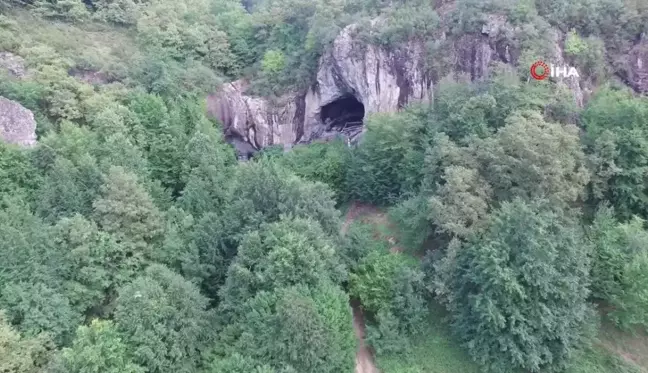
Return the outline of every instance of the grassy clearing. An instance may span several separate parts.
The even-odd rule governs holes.
[[[477,365],[473,362],[467,353],[452,336],[448,324],[444,321],[445,313],[441,306],[435,304],[430,306],[430,313],[428,321],[425,325],[420,337],[412,342],[412,348],[405,354],[397,354],[377,356],[376,361],[381,373],[476,373],[480,371]]]
[[[72,62],[74,66],[85,69],[97,71],[104,71],[118,74],[123,73],[126,63],[139,55],[139,50],[135,42],[134,30],[125,29],[94,22],[88,22],[77,24],[71,24],[41,19],[21,10],[12,10],[11,18],[16,21],[16,26],[23,47],[43,45],[55,50],[58,54]]]

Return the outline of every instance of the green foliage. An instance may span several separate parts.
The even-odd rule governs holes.
[[[620,327],[628,329],[634,325],[641,325],[648,328],[648,279],[647,275],[648,257],[648,232],[644,228],[644,221],[638,218],[626,223],[619,223],[614,216],[614,210],[605,206],[598,210],[593,224],[590,229],[590,238],[594,244],[595,249],[592,272],[592,295],[609,303],[613,307],[607,314]]]
[[[132,254],[128,246],[118,243],[112,235],[99,231],[98,226],[79,215],[69,218],[62,219],[54,226],[51,238],[56,248],[64,258],[64,264],[58,269],[63,279],[66,293],[76,310],[85,314],[94,314],[101,315],[105,313],[105,303],[111,303],[115,296],[116,289],[134,278],[143,265],[141,257]]]
[[[162,214],[157,208],[144,188],[139,184],[135,175],[126,172],[120,167],[111,167],[109,172],[101,189],[101,195],[93,202],[95,220],[103,230],[114,235],[119,242],[131,244],[138,249],[142,249],[158,240],[162,232]]]
[[[341,254],[348,268],[350,273],[356,273],[361,262],[372,252],[386,252],[390,249],[386,240],[376,239],[373,225],[357,222],[351,224],[345,235]]]
[[[206,309],[207,301],[199,292],[197,288],[179,275],[160,265],[153,265],[146,270],[145,274],[119,290],[114,318],[118,331],[124,336],[124,340],[132,350],[134,363],[146,367],[148,372],[194,372],[210,339],[210,316]]]
[[[480,229],[492,206],[517,197],[529,200],[535,198],[547,198],[558,206],[566,207],[583,197],[589,174],[576,127],[545,122],[540,114],[535,112],[522,112],[511,115],[504,126],[492,137],[484,139],[470,138],[466,147],[460,148],[444,134],[436,136],[433,146],[426,159],[426,180],[424,184],[434,195],[430,201],[430,219],[443,232],[464,237]]]
[[[475,373],[480,372],[479,366],[473,362],[468,354],[454,337],[446,320],[448,316],[441,306],[431,303],[426,318],[419,325],[420,333],[409,341],[406,351],[390,352],[385,352],[376,355],[376,363],[381,372],[388,373],[454,373],[458,372],[467,373]]]
[[[202,132],[198,132],[187,142],[187,156],[184,161],[183,168],[185,187],[179,200],[183,207],[195,217],[200,217],[207,212],[218,212],[223,206],[227,197],[228,185],[232,174],[235,157],[230,147],[224,144],[221,135],[214,130]]]
[[[261,291],[269,291],[303,284],[314,288],[323,283],[339,283],[344,280],[345,271],[341,264],[334,244],[314,221],[298,219],[296,220],[283,220],[277,223],[262,226],[259,231],[251,232],[243,238],[238,248],[238,253],[228,270],[227,281],[221,292],[221,307],[227,312],[235,312],[243,302]]]
[[[574,29],[570,31],[567,35],[565,42],[565,52],[569,55],[576,56],[582,53],[587,50],[587,45]]]
[[[7,310],[7,317],[14,324],[18,325],[20,330],[27,335],[34,336],[44,332],[51,333],[58,345],[65,345],[70,339],[75,329],[82,321],[82,316],[72,308],[68,299],[57,289],[51,287],[44,283],[10,282],[4,284],[3,288],[0,292],[0,307]]]
[[[280,372],[349,372],[353,370],[356,343],[352,327],[352,317],[347,295],[338,288],[332,285],[325,284],[312,289],[301,286],[285,289],[279,289],[273,292],[260,292],[253,298],[248,300],[242,312],[238,314],[237,321],[229,326],[222,343],[228,355],[235,354],[249,357],[255,361],[263,362]]]
[[[362,146],[357,148],[352,155],[347,182],[351,198],[378,204],[386,204],[396,201],[406,192],[415,190],[420,178],[420,167],[422,163],[420,147],[420,133],[422,129],[421,123],[414,111],[403,115],[389,114],[377,115],[368,119],[366,123],[367,131],[362,140]]]
[[[588,340],[587,329],[591,322],[592,310],[586,301],[589,291],[589,250],[577,223],[559,212],[552,212],[544,202],[527,203],[519,199],[506,203],[493,215],[491,224],[483,235],[472,240],[458,251],[449,285],[449,307],[455,331],[469,350],[474,359],[491,372],[511,372],[518,368],[534,371],[560,371],[564,369],[571,355]]]
[[[128,347],[123,341],[112,322],[108,321],[93,320],[89,326],[82,326],[77,330],[76,337],[71,347],[63,349],[62,356],[62,365],[67,373],[92,373],[96,372],[117,373],[143,373],[147,370],[133,363],[128,353]]]
[[[379,353],[400,352],[404,351],[408,345],[408,338],[417,334],[426,311],[426,306],[423,297],[424,288],[422,272],[417,268],[416,262],[402,254],[393,254],[386,251],[372,251],[362,259],[356,271],[350,274],[349,287],[349,294],[360,300],[363,308],[370,316],[374,317],[375,322],[368,327],[367,340]]]
[[[586,139],[591,155],[593,175],[592,191],[595,201],[608,200],[620,216],[627,219],[634,215],[646,217],[648,194],[648,130],[645,125],[648,113],[648,101],[644,98],[635,98],[628,92],[607,90],[603,90],[590,101],[582,117],[583,124],[587,131]]]
[[[316,143],[308,145],[294,147],[277,161],[299,176],[307,180],[322,182],[330,186],[336,195],[336,199],[339,203],[345,201],[347,197],[346,177],[348,170],[350,158],[350,151],[346,144],[342,141],[336,141],[329,143]]]
[[[0,311],[0,370],[4,372],[19,373],[39,373],[46,366],[52,354],[53,346],[49,337],[45,334],[40,334],[34,337],[24,337],[14,330],[7,321],[3,311]]]
[[[34,199],[34,195],[41,180],[41,176],[33,163],[29,153],[4,143],[0,143],[0,180],[3,180],[0,184],[0,198],[5,196],[23,194],[30,200]]]
[[[33,3],[36,8],[36,12],[40,13],[42,16],[52,18],[59,18],[64,20],[73,22],[76,21],[83,21],[89,17],[89,13],[83,1],[79,0],[37,0]]]

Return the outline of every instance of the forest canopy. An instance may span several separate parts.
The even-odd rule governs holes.
[[[0,142],[0,371],[14,373],[353,373],[357,349],[367,343],[383,373],[448,372],[516,373],[521,372],[632,373],[648,369],[646,358],[605,346],[611,335],[634,339],[636,346],[648,345],[648,99],[622,84],[628,66],[627,53],[647,31],[648,4],[627,0],[351,1],[263,0],[0,0],[0,56],[21,56],[27,72],[19,77],[0,64],[0,94],[34,112],[39,144],[26,148]],[[298,145],[288,152],[267,149],[247,162],[239,162],[219,122],[206,115],[204,97],[226,81],[249,79],[252,93],[271,98],[313,83],[320,59],[342,29],[356,23],[360,41],[396,52],[412,39],[426,43],[421,63],[433,78],[434,96],[430,103],[412,103],[397,112],[367,115],[362,139],[356,147],[339,140]],[[499,40],[519,50],[517,69],[498,66],[480,79],[453,78],[447,52],[456,40],[479,35],[490,14],[504,15],[513,28]],[[577,63],[592,90],[581,108],[563,84],[529,81],[526,62],[545,52],[549,28],[560,30],[567,63]],[[375,220],[353,221],[356,206],[363,206]],[[366,328],[360,342],[353,327],[360,314]],[[448,25],[444,40],[436,37]]]

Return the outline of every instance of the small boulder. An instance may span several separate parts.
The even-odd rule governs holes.
[[[4,70],[8,72],[12,76],[19,78],[26,76],[26,71],[25,62],[23,58],[19,56],[9,52],[0,52],[0,70]]]
[[[18,103],[0,96],[0,139],[7,143],[28,147],[32,146],[36,144],[36,122],[33,113]]]

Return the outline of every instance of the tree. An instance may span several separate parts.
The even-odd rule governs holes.
[[[69,218],[65,218],[59,221],[54,228],[51,236],[56,249],[65,259],[64,263],[58,270],[64,282],[64,287],[71,303],[77,311],[86,314],[106,315],[106,306],[114,301],[117,289],[133,279],[144,264],[141,257],[128,255],[130,251],[127,245],[118,243],[113,236],[105,232],[100,231],[94,222],[90,221],[79,215]]]
[[[40,334],[34,337],[22,337],[19,333],[15,331],[7,321],[3,311],[0,310],[0,371],[15,373],[39,373],[46,366],[51,358],[54,349],[54,345],[46,334]]]
[[[0,292],[0,308],[6,309],[8,319],[14,324],[18,325],[20,330],[30,336],[36,336],[41,333],[50,333],[58,345],[64,345],[70,341],[75,329],[83,321],[81,313],[74,310],[66,296],[57,288],[53,288],[44,283],[10,282],[4,285]]]
[[[634,325],[641,325],[648,329],[648,232],[644,228],[645,221],[637,217],[627,223],[621,223],[616,220],[614,209],[604,205],[597,212],[593,223],[589,230],[589,235],[594,245],[593,265],[592,270],[592,290],[593,296],[609,303],[613,308],[606,314],[621,327],[627,330]]]
[[[356,343],[352,327],[352,316],[348,301],[348,296],[337,287],[329,284],[310,289],[300,286],[268,292],[263,291],[247,301],[237,319],[223,334],[222,346],[226,356],[237,354],[248,357],[254,361],[264,362],[281,372],[352,372],[354,365]]]
[[[108,174],[105,178],[104,184],[101,188],[101,196],[93,203],[95,220],[104,231],[112,234],[120,242],[132,244],[135,249],[143,250],[160,238],[162,226],[162,214],[154,204],[147,192],[139,183],[135,175],[128,173],[121,167],[111,167]]]
[[[545,122],[538,112],[515,112],[493,136],[482,139],[473,137],[467,140],[467,145],[459,146],[443,133],[437,134],[427,155],[422,192],[425,196],[431,196],[429,203],[430,220],[439,231],[454,236],[465,237],[481,229],[485,219],[493,207],[517,197],[527,200],[545,197],[557,206],[568,208],[584,198],[586,186],[589,180],[589,172],[586,166],[586,158],[579,141],[578,130],[575,126]]]
[[[78,126],[70,122],[65,121],[60,124],[60,132],[50,134],[44,138],[36,151],[36,162],[45,174],[44,180],[38,193],[39,198],[36,205],[38,213],[52,223],[63,217],[70,217],[78,213],[90,217],[92,210],[92,203],[98,195],[102,180],[101,171],[95,155],[99,142],[96,134],[86,128]]]
[[[199,131],[188,141],[183,167],[185,187],[180,198],[181,205],[196,218],[200,218],[204,214],[210,212],[218,212],[224,207],[235,161],[235,157],[230,146],[225,144],[222,139],[222,135],[218,134],[215,129],[208,128],[204,131]]]
[[[99,372],[114,373],[143,373],[147,370],[133,363],[128,351],[128,347],[124,342],[111,321],[93,320],[89,326],[80,326],[76,333],[76,337],[71,347],[62,349],[62,366],[65,372],[70,373],[95,373]]]
[[[418,267],[416,261],[406,257],[402,254],[385,251],[372,251],[361,261],[355,273],[350,274],[349,289],[350,296],[359,299],[363,308],[373,321],[368,324],[367,341],[379,352],[402,352],[407,348],[409,337],[416,335],[420,329],[420,325],[426,313],[426,303],[423,297],[425,289],[422,272]]]
[[[247,234],[242,240],[236,257],[229,268],[226,282],[221,292],[221,307],[226,311],[235,312],[244,301],[252,297],[260,291],[270,291],[302,284],[313,287],[326,282],[339,283],[344,280],[345,270],[341,265],[334,243],[328,238],[316,222],[302,219],[285,219],[280,222],[264,225],[257,231]]]
[[[132,348],[133,362],[144,367],[151,373],[185,373],[194,372],[199,364],[211,338],[211,317],[206,309],[208,300],[200,294],[197,288],[179,275],[158,264],[149,267],[143,275],[119,290],[114,318],[118,330],[124,337],[124,341]]]
[[[329,143],[317,143],[294,147],[287,153],[277,159],[278,162],[299,176],[311,181],[318,181],[329,185],[336,195],[336,201],[342,202],[347,199],[346,175],[348,171],[350,157],[350,153],[349,149],[343,141],[336,141]]]
[[[582,117],[583,124],[587,131],[586,140],[590,151],[593,171],[593,202],[609,200],[617,213],[624,219],[629,219],[633,214],[646,218],[648,195],[648,130],[645,125],[648,118],[648,101],[644,98],[634,98],[630,92],[604,90],[590,101]]]
[[[449,293],[448,307],[453,321],[453,329],[465,344],[474,359],[492,372],[511,372],[518,368],[534,372],[561,371],[574,351],[584,344],[589,336],[588,329],[594,312],[586,300],[589,295],[589,248],[577,223],[560,212],[552,211],[547,201],[525,202],[518,198],[511,202],[506,202],[493,214],[490,225],[482,235],[475,237],[457,251],[448,285]]]
[[[415,191],[418,186],[421,176],[422,157],[424,152],[421,147],[421,132],[423,127],[417,112],[413,111],[402,114],[384,114],[367,119],[367,132],[362,141],[362,145],[352,154],[351,163],[347,183],[351,198],[378,204],[386,204],[399,200],[404,193]]]
[[[41,176],[30,158],[29,153],[0,141],[0,180],[4,180],[0,186],[0,198],[6,195],[12,195],[20,193],[24,194],[30,200],[32,200],[39,185],[42,181]]]

